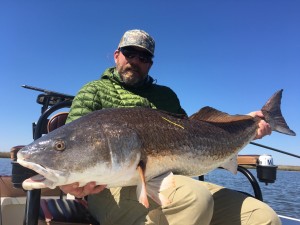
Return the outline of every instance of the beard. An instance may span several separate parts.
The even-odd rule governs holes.
[[[139,68],[137,67],[131,66],[127,66],[124,68],[117,68],[121,78],[124,83],[129,86],[137,86],[142,85],[147,75],[146,74],[142,74]]]

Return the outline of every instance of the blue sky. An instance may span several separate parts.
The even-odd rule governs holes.
[[[80,87],[89,81],[97,79],[106,68],[114,65],[113,54],[121,37],[126,30],[138,28],[149,32],[156,41],[156,51],[153,66],[150,73],[159,83],[169,86],[177,93],[182,105],[190,115],[207,105],[232,114],[243,114],[259,109],[276,90],[283,89],[282,110],[287,122],[294,131],[300,135],[300,13],[300,1],[296,0],[260,0],[242,1],[238,0],[190,1],[150,1],[146,2],[136,1],[68,0],[2,0],[0,4],[0,82],[1,110],[0,151],[7,151],[14,145],[27,144],[32,141],[31,123],[37,120],[40,113],[40,106],[35,102],[38,92],[22,89],[21,85],[26,84],[73,95],[78,91]],[[275,133],[256,142],[300,155],[300,138]],[[300,165],[300,160],[250,145],[243,150],[241,154],[272,154],[275,164]]]

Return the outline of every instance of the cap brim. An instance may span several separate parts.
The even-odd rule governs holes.
[[[134,47],[138,47],[145,50],[153,57],[154,57],[154,54],[149,50],[143,46],[139,45],[129,44],[131,45],[119,45],[118,48],[128,47],[132,47],[130,46]]]

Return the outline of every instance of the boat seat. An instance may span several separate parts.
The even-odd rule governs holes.
[[[51,117],[48,122],[47,127],[47,131],[48,133],[64,125],[66,121],[68,116],[68,112],[61,112],[59,113],[58,113]]]
[[[58,225],[100,225],[90,214],[87,208],[87,204],[82,200],[78,199],[47,199],[41,199],[40,204],[41,208],[38,223],[38,225],[49,225],[53,224]]]

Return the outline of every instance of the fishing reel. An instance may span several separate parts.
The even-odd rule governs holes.
[[[278,167],[273,164],[273,159],[271,155],[264,154],[258,157],[258,165],[256,166],[257,172],[257,176],[260,182],[264,182],[267,186],[270,183],[274,183],[276,179],[277,169]]]

